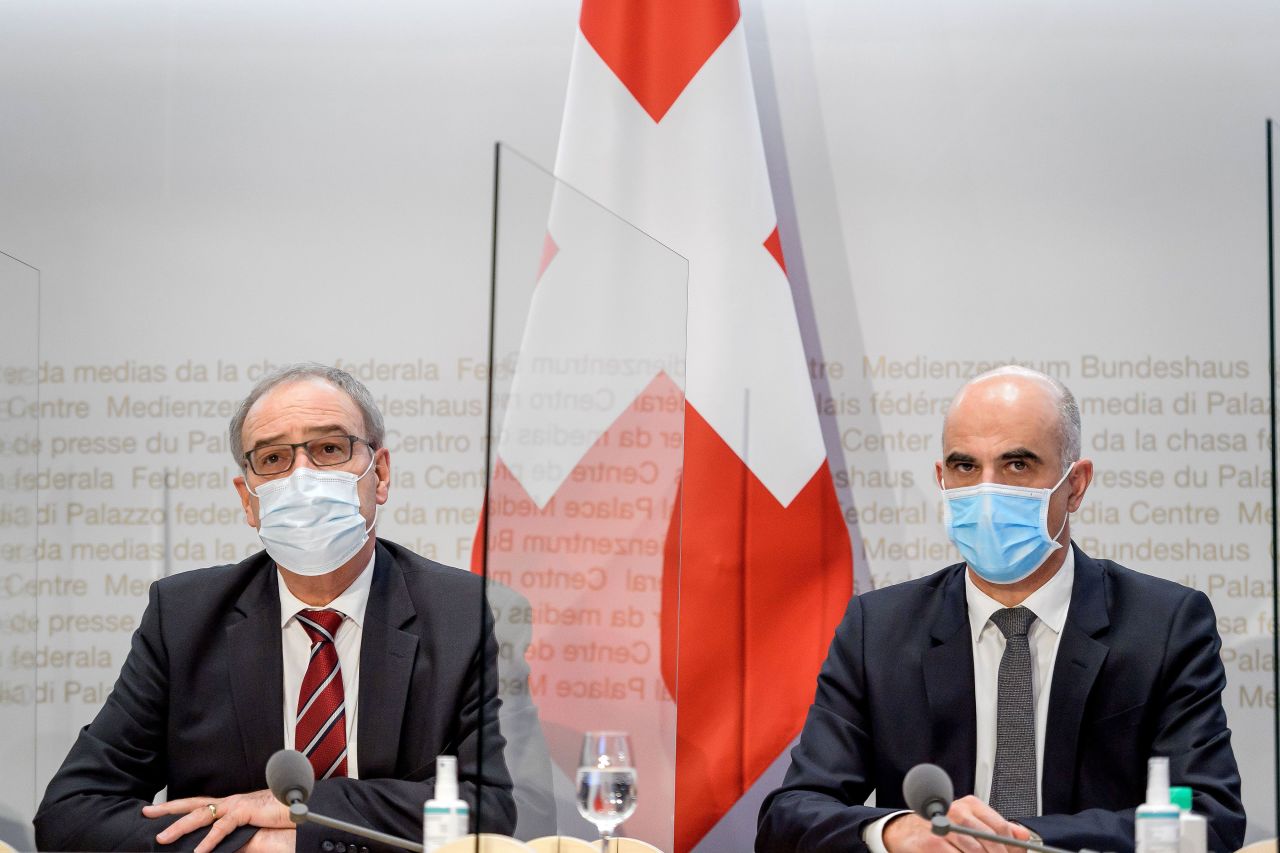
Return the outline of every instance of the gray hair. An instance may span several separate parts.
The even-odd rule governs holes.
[[[229,423],[230,448],[234,459],[241,469],[245,469],[243,438],[242,432],[247,415],[255,403],[268,392],[279,386],[293,382],[317,379],[324,381],[347,394],[361,412],[366,435],[362,436],[375,449],[381,447],[385,438],[385,428],[383,418],[369,390],[351,374],[338,368],[314,362],[305,362],[281,366],[271,371],[257,383],[240,405]]]
[[[986,371],[972,378],[961,388],[953,402],[969,387],[981,381],[998,376],[1020,376],[1040,381],[1050,387],[1056,393],[1056,408],[1058,413],[1062,462],[1062,470],[1065,474],[1073,464],[1081,458],[1081,419],[1079,406],[1072,392],[1058,379],[1045,373],[1018,364],[1009,364]]]

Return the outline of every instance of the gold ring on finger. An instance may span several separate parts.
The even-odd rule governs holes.
[[[210,811],[212,817],[216,820],[218,816],[217,811],[218,807],[216,803],[210,803],[206,805]]]

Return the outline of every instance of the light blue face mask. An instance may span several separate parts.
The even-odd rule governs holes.
[[[276,563],[294,573],[309,576],[323,575],[335,570],[352,558],[366,543],[373,524],[367,526],[361,512],[357,483],[374,468],[373,460],[360,476],[338,470],[298,467],[290,476],[265,483],[249,493],[259,498],[259,536],[266,550]]]
[[[1028,577],[1045,562],[1052,553],[1062,547],[1056,540],[1066,525],[1067,513],[1057,534],[1050,536],[1047,526],[1050,498],[1074,470],[1074,463],[1053,488],[1037,488],[988,483],[951,489],[942,488],[945,501],[944,516],[949,535],[970,568],[985,580],[997,584],[1013,584]]]

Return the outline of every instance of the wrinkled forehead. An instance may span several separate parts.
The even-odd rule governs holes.
[[[246,415],[241,436],[247,449],[261,437],[333,428],[362,437],[365,432],[362,415],[358,407],[346,392],[322,379],[310,377],[287,382],[272,388],[255,401]]]

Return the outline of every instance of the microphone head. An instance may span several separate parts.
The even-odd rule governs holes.
[[[266,778],[268,786],[276,798],[287,806],[299,801],[305,803],[309,798],[315,782],[314,770],[309,760],[299,751],[283,749],[273,754],[266,765]]]
[[[903,782],[903,796],[908,806],[918,815],[930,821],[935,815],[947,813],[954,797],[954,790],[952,782],[946,771],[934,764],[923,763],[915,766],[906,775]]]

